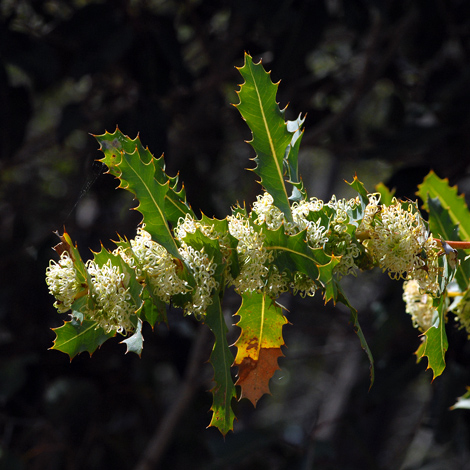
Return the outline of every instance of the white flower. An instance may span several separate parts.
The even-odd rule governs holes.
[[[128,286],[129,280],[129,276],[119,270],[117,266],[112,265],[110,260],[100,268],[93,260],[89,260],[86,265],[92,281],[92,293],[93,299],[96,303],[96,308],[92,311],[86,312],[89,319],[97,321],[99,326],[108,333],[113,330],[119,333],[130,331],[133,327],[130,317],[135,313],[136,307],[132,302]]]
[[[470,311],[469,292],[467,291],[461,295],[463,296],[456,299],[456,306],[451,306],[452,310],[460,324],[460,329],[465,329],[468,335],[469,340],[470,338]]]
[[[382,205],[373,222],[368,227],[368,238],[363,243],[373,258],[384,271],[388,269],[391,279],[405,279],[411,277],[418,277],[422,284],[427,286],[427,290],[436,290],[437,269],[430,273],[426,271],[429,266],[434,266],[435,263],[427,262],[427,258],[434,262],[436,258],[435,252],[438,245],[427,232],[423,221],[417,209],[410,204],[407,210],[403,209],[401,204],[395,197],[389,206]],[[421,269],[425,273],[420,273]]]
[[[432,325],[434,316],[437,311],[433,307],[433,299],[431,295],[424,293],[420,290],[419,282],[413,279],[404,282],[403,287],[404,291],[403,298],[406,304],[406,312],[410,314],[412,318],[413,326],[419,329],[423,332],[426,332]]]
[[[191,302],[186,303],[183,307],[186,314],[194,314],[196,318],[200,318],[204,316],[207,308],[212,302],[211,292],[219,286],[214,277],[215,271],[217,267],[216,263],[209,259],[208,255],[202,251],[197,250],[183,242],[179,251],[191,271],[196,282],[196,286],[192,294]]]
[[[194,234],[198,230],[202,233],[207,237],[214,240],[216,239],[223,238],[223,235],[216,231],[214,225],[204,225],[199,221],[194,219],[190,214],[186,214],[185,218],[180,218],[177,225],[174,230],[175,235],[177,239],[182,240],[185,238],[186,234]]]
[[[269,193],[265,192],[263,195],[259,195],[253,205],[253,211],[257,214],[257,218],[256,223],[260,225],[264,223],[269,230],[277,230],[283,224],[284,220],[284,213],[279,210],[274,204],[273,197]]]
[[[137,229],[137,235],[134,240],[130,240],[132,251],[139,265],[134,267],[134,259],[122,250],[117,250],[129,265],[136,268],[136,274],[138,278],[142,277],[146,274],[155,295],[168,304],[172,296],[191,290],[186,281],[182,280],[177,274],[177,266],[173,258],[163,246],[153,241],[150,234],[142,228]]]
[[[359,232],[361,232],[369,229],[372,223],[374,217],[380,210],[379,202],[381,197],[380,193],[374,193],[372,194],[368,194],[369,201],[365,209],[362,221],[358,229]]]
[[[292,205],[292,213],[294,221],[294,231],[289,224],[288,234],[294,234],[306,229],[308,245],[312,248],[316,248],[323,247],[328,241],[327,230],[329,229],[322,224],[322,219],[319,217],[316,221],[308,220],[310,213],[320,212],[323,208],[323,201],[319,200],[316,198],[312,198],[308,201],[301,201]]]
[[[81,288],[73,262],[68,252],[64,251],[61,255],[59,262],[57,263],[53,260],[51,260],[49,265],[46,269],[46,282],[49,288],[49,292],[57,299],[54,305],[60,313],[68,312],[75,300],[77,294]]]
[[[240,214],[228,217],[230,234],[238,240],[237,251],[240,267],[240,273],[233,282],[236,288],[240,293],[247,292],[260,291],[265,285],[269,271],[267,264],[272,261],[273,257],[272,253],[265,248],[264,243],[265,237],[262,232],[258,233],[251,227],[247,218]]]
[[[357,269],[356,260],[359,256],[361,252],[358,246],[353,242],[351,234],[348,233],[349,221],[349,217],[348,212],[356,208],[360,203],[359,198],[343,199],[338,200],[334,194],[326,205],[328,207],[334,211],[330,223],[328,237],[328,241],[324,246],[325,252],[330,255],[334,255],[341,258],[339,263],[335,266],[334,271],[339,277],[351,274],[356,275]]]

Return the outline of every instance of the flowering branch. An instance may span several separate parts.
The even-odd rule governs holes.
[[[178,187],[178,179],[166,175],[163,157],[156,159],[137,139],[130,139],[118,130],[97,136],[109,172],[119,180],[119,187],[134,193],[143,219],[133,240],[119,238],[112,253],[103,248],[85,263],[66,232],[56,248],[60,260],[51,262],[46,271],[46,281],[59,313],[71,312],[71,319],[55,330],[57,335],[53,348],[73,356],[84,351],[91,353],[108,338],[120,334],[129,351],[142,354],[142,323],[166,322],[169,303],[208,325],[215,338],[210,360],[214,370],[212,424],[224,434],[233,429],[234,413],[230,402],[237,397],[236,385],[240,387],[240,398],[247,397],[255,405],[263,394],[269,392],[269,381],[277,368],[284,344],[282,330],[287,320],[277,298],[286,291],[306,297],[320,293],[326,301],[341,302],[350,309],[352,323],[371,364],[371,384],[374,378],[372,355],[360,326],[358,314],[340,287],[344,277],[377,267],[394,279],[404,281],[404,299],[413,324],[425,334],[417,356],[427,358],[435,377],[445,369],[445,353],[448,347],[445,326],[447,312],[451,310],[470,334],[469,261],[463,257],[458,258],[454,248],[470,248],[470,242],[444,242],[445,238],[455,238],[460,227],[463,236],[470,235],[470,213],[451,187],[431,173],[418,190],[430,219],[424,219],[416,202],[398,200],[381,184],[376,192],[369,192],[356,176],[350,185],[358,194],[354,198],[340,199],[333,195],[327,202],[308,195],[298,174],[297,160],[305,120],[286,121],[275,100],[277,88],[262,67],[246,55],[244,66],[239,69],[245,81],[238,93],[240,101],[237,107],[253,132],[252,146],[257,153],[255,170],[264,189],[250,209],[236,205],[225,219],[197,218],[186,200],[184,189]],[[227,327],[221,305],[225,291],[230,286],[241,296],[242,304],[238,312],[241,334],[236,343],[237,353],[234,359],[227,342]],[[450,307],[448,291],[457,289],[461,295]],[[231,366],[238,367],[238,381],[233,384]]]

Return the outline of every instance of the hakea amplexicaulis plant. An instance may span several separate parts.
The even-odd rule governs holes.
[[[470,236],[470,215],[464,201],[448,183],[431,172],[419,187],[417,194],[423,202],[422,210],[429,215],[425,221],[416,202],[398,200],[382,183],[369,193],[356,176],[349,185],[358,194],[349,200],[332,195],[328,202],[308,195],[298,171],[299,150],[304,130],[304,117],[289,122],[276,102],[277,84],[273,83],[261,63],[255,63],[246,53],[244,66],[238,69],[244,81],[238,92],[239,103],[235,105],[252,132],[251,144],[256,154],[254,172],[258,175],[262,191],[250,208],[235,205],[225,219],[196,217],[177,178],[166,175],[163,157],[155,158],[138,138],[130,139],[119,130],[95,136],[104,155],[101,161],[119,182],[119,187],[132,193],[138,201],[137,210],[144,216],[133,239],[119,238],[113,251],[103,248],[85,263],[68,233],[64,231],[56,248],[59,259],[51,261],[46,273],[46,280],[58,311],[71,316],[57,329],[53,349],[67,353],[71,358],[83,351],[93,352],[106,340],[118,334],[123,336],[127,349],[140,355],[143,347],[142,323],[167,322],[169,303],[208,326],[214,335],[214,344],[210,359],[214,372],[212,415],[210,425],[215,426],[224,434],[233,429],[234,416],[232,400],[247,397],[255,406],[262,395],[269,392],[269,380],[277,369],[284,342],[282,329],[287,322],[284,310],[276,301],[285,292],[303,296],[322,295],[325,302],[341,302],[349,308],[353,326],[370,361],[371,383],[374,377],[372,356],[359,323],[359,315],[342,290],[341,283],[346,276],[360,276],[360,272],[378,267],[395,280],[404,282],[404,299],[413,324],[423,332],[422,341],[417,353],[419,358],[426,357],[435,377],[444,371],[447,346],[445,319],[450,311],[470,333],[469,263],[466,257]],[[225,292],[230,286],[241,298],[237,326],[241,329],[234,358],[227,342],[227,326],[220,306]],[[232,366],[238,369],[238,382],[233,383],[230,371]],[[458,237],[461,241],[440,241]]]

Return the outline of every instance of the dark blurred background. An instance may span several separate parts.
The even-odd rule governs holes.
[[[448,409],[470,384],[470,356],[465,334],[450,320],[447,326],[450,345],[445,374],[434,381],[424,362],[416,365],[413,354],[420,342],[401,301],[401,286],[379,272],[367,272],[344,283],[375,357],[376,381],[369,392],[368,363],[342,306],[323,305],[322,299],[283,298],[291,325],[285,327],[286,356],[271,383],[272,396],[263,396],[255,411],[246,400],[234,404],[238,415],[234,432],[223,439],[216,429],[205,429],[209,421],[211,367],[205,363],[212,344],[199,325],[172,309],[169,327],[146,328],[143,357],[127,354],[117,338],[109,341],[92,356],[83,353],[71,362],[65,354],[49,349],[55,336],[51,328],[60,326],[66,317],[55,312],[43,277],[57,240],[52,232],[65,226],[86,260],[101,242],[111,248],[117,233],[133,238],[140,215],[128,209],[136,204],[109,175],[100,175],[98,144],[91,135],[119,129],[134,138],[139,131],[142,142],[157,156],[164,152],[170,176],[179,171],[192,206],[210,216],[225,217],[237,201],[251,203],[260,189],[248,167],[253,167],[249,129],[231,104],[238,101],[235,91],[242,80],[234,66],[242,66],[244,50],[263,62],[275,81],[281,79],[278,97],[290,120],[307,112],[300,167],[309,195],[325,199],[352,195],[343,180],[351,181],[356,171],[370,191],[383,180],[401,197],[415,198],[416,187],[431,168],[463,192],[469,189],[470,109],[470,3],[466,0],[312,0],[226,1],[180,0],[67,1],[1,0],[0,5],[0,357],[0,469],[188,469],[352,469],[470,469],[470,421],[468,411]],[[144,452],[158,446],[157,464],[145,467]],[[227,295],[227,324],[238,307],[236,297]],[[198,367],[187,365],[194,355],[202,357]],[[83,187],[97,178],[86,192]]]

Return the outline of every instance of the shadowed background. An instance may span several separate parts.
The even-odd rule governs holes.
[[[205,429],[209,421],[211,369],[205,362],[212,348],[210,335],[200,342],[201,326],[177,310],[170,311],[170,327],[146,328],[143,356],[127,355],[118,338],[109,341],[90,358],[84,353],[71,362],[65,354],[48,350],[55,336],[50,328],[60,326],[67,317],[56,312],[43,277],[57,239],[52,232],[65,226],[86,260],[102,243],[110,249],[117,233],[133,238],[141,215],[128,209],[136,204],[110,175],[100,175],[98,144],[91,135],[119,129],[133,138],[140,132],[141,141],[157,156],[164,152],[169,175],[181,174],[192,209],[223,218],[237,201],[251,204],[260,190],[254,174],[244,170],[253,167],[249,129],[230,103],[236,103],[244,50],[263,63],[274,81],[282,79],[277,98],[291,120],[307,112],[299,166],[309,195],[328,200],[333,193],[340,197],[353,195],[343,180],[351,181],[356,173],[370,191],[382,180],[402,198],[415,198],[416,187],[431,168],[465,193],[469,186],[470,110],[470,4],[464,0],[390,0],[150,1],[4,1],[0,2],[0,330],[0,469],[153,469],[143,459],[146,451],[159,445],[158,468],[251,469],[470,469],[470,422],[467,412],[448,409],[470,384],[469,349],[464,333],[448,322],[449,348],[446,373],[432,384],[424,362],[416,366],[413,354],[420,342],[401,301],[401,286],[376,270],[346,281],[345,289],[356,309],[376,362],[376,381],[369,392],[368,362],[341,306],[323,305],[322,299],[283,298],[291,325],[285,326],[286,356],[271,383],[272,396],[262,397],[255,411],[245,399],[235,405],[238,417],[234,431],[224,439],[215,429]],[[229,294],[226,303],[227,324],[236,322],[237,298]],[[177,423],[158,430],[174,409]],[[199,367],[188,365],[195,353],[200,356]],[[233,327],[230,336],[234,342],[239,332]]]

